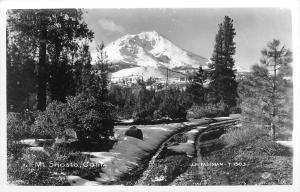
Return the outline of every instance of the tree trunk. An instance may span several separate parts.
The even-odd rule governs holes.
[[[40,110],[45,110],[46,106],[46,84],[47,80],[46,63],[46,44],[47,32],[46,23],[44,19],[42,22],[40,34],[39,53],[39,62],[37,68],[38,87],[37,88],[37,109]]]
[[[52,77],[50,81],[49,82],[50,92],[50,96],[52,101],[55,100],[63,102],[65,102],[65,91],[67,91],[63,88],[63,84],[66,82],[62,79],[66,78],[62,73],[64,69],[63,69],[62,65],[59,60],[62,48],[59,42],[56,42],[54,48],[54,54],[53,61],[51,64],[51,68],[50,73]],[[60,40],[55,40],[58,41]]]
[[[276,139],[276,129],[275,124],[271,123],[271,125],[272,137],[275,142]]]

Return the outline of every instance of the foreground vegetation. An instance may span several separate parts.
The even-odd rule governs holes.
[[[194,166],[189,167],[185,174],[175,180],[172,184],[179,185],[201,185],[199,186],[208,185],[291,185],[293,180],[293,155],[290,149],[274,142],[271,137],[265,135],[258,137],[254,140],[242,143],[244,144],[228,146],[220,150],[208,152],[202,155],[201,163],[219,163],[217,166],[213,165],[207,166],[203,165],[198,167]],[[200,162],[196,160],[192,163],[195,165]],[[220,165],[221,162],[224,165]]]
[[[12,184],[23,185],[53,185],[57,186],[64,185],[70,185],[67,179],[67,175],[79,175],[84,178],[89,178],[94,177],[101,172],[101,166],[94,163],[90,159],[87,155],[83,155],[80,151],[77,151],[73,149],[67,149],[63,147],[57,146],[52,146],[43,145],[43,150],[33,150],[28,146],[20,144],[10,143],[9,141],[8,146],[8,158],[7,162],[8,166],[8,182]]]

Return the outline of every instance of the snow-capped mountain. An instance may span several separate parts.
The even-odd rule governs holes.
[[[142,76],[145,80],[151,77],[159,79],[164,79],[168,74],[168,78],[172,78],[181,79],[185,76],[185,72],[197,69],[201,66],[205,69],[207,66],[208,59],[205,58],[183,49],[177,46],[166,38],[160,35],[156,31],[144,32],[138,34],[126,35],[114,41],[106,46],[103,50],[106,52],[107,58],[113,65],[115,71],[112,75],[112,80],[127,77],[137,77]]]

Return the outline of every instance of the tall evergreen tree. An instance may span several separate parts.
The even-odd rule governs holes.
[[[270,107],[271,105],[270,113],[271,117],[269,123],[270,126],[272,131],[273,138],[275,141],[276,137],[276,118],[278,118],[279,113],[279,109],[282,98],[280,94],[280,87],[282,80],[286,67],[288,67],[288,64],[292,62],[292,55],[291,51],[283,46],[280,45],[280,41],[275,39],[273,41],[269,42],[266,48],[265,48],[261,51],[262,55],[261,63],[267,67],[267,68],[270,72],[269,82],[270,86],[269,85],[271,95],[270,98]],[[279,72],[283,72],[282,76]]]
[[[27,50],[31,48],[29,45],[25,51],[23,46],[28,42],[25,38],[16,38],[12,39],[8,36],[10,36],[9,30],[7,28],[7,34],[6,45],[7,49],[6,54],[7,83],[7,111],[22,111],[26,108],[31,110],[34,104],[31,98],[34,93],[36,92],[35,85],[36,82],[34,73],[35,67],[36,62],[32,56],[32,55],[28,54]],[[19,44],[15,42],[23,42],[25,43]]]
[[[94,97],[100,102],[104,102],[108,101],[108,96],[109,74],[109,65],[106,54],[103,50],[104,46],[103,41],[101,44],[97,46],[97,57],[94,66],[86,65],[84,68],[84,74],[82,78],[83,84],[83,92],[90,95]]]
[[[91,73],[91,66],[92,68],[91,61],[91,54],[90,54],[88,41],[85,41],[80,47],[78,57],[79,59],[75,61],[74,66],[74,77],[73,75],[74,80],[73,83],[75,84],[71,87],[75,88],[73,90],[74,94],[77,94],[82,92],[86,84],[85,80],[86,81],[85,77],[89,74]]]
[[[223,23],[219,25],[219,30],[216,36],[215,44],[213,54],[211,59],[212,63],[210,66],[211,71],[210,74],[210,98],[213,103],[217,103],[222,101],[230,107],[234,107],[236,105],[237,91],[237,83],[235,79],[234,61],[233,56],[235,53],[235,42],[233,41],[235,34],[235,30],[233,26],[233,21],[229,16],[225,16]]]
[[[47,90],[47,82],[49,85],[52,100],[64,100],[66,95],[65,91],[68,86],[67,75],[70,71],[68,68],[73,65],[74,57],[78,49],[78,40],[86,38],[90,40],[93,38],[93,33],[87,28],[87,24],[83,22],[82,17],[83,11],[76,9],[33,9],[29,10],[11,10],[7,12],[8,18],[8,28],[12,39],[18,39],[14,43],[24,47],[24,52],[29,52],[36,62],[37,92],[37,109],[44,110],[46,106]]]
[[[191,97],[192,101],[193,102],[197,104],[202,104],[204,103],[206,99],[205,98],[207,90],[206,89],[204,86],[204,84],[207,79],[207,72],[203,70],[201,66],[200,66],[197,72],[192,78],[190,82],[187,87],[186,91],[190,99]]]
[[[104,43],[102,42],[97,48],[98,53],[97,57],[96,66],[97,70],[99,70],[100,82],[100,97],[102,101],[107,101],[108,97],[108,89],[109,79],[108,81],[109,75],[109,65],[106,54],[103,50],[104,48]]]
[[[51,62],[50,65],[50,71],[49,88],[51,100],[65,101],[67,95],[74,95],[76,91],[76,87],[81,85],[76,84],[77,78],[76,74],[79,61],[83,65],[88,56],[89,49],[84,47],[93,38],[93,34],[87,27],[86,23],[83,21],[82,16],[83,12],[81,10],[71,9],[69,10],[60,11],[59,14],[53,11],[53,25],[55,26],[48,30],[49,38],[49,43],[48,50],[50,57]],[[83,47],[81,45],[81,40],[85,40]]]

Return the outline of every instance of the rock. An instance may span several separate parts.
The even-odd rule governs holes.
[[[141,130],[142,129],[139,129],[135,126],[131,126],[125,133],[126,137],[127,136],[133,137],[138,139],[143,140],[143,134]]]

